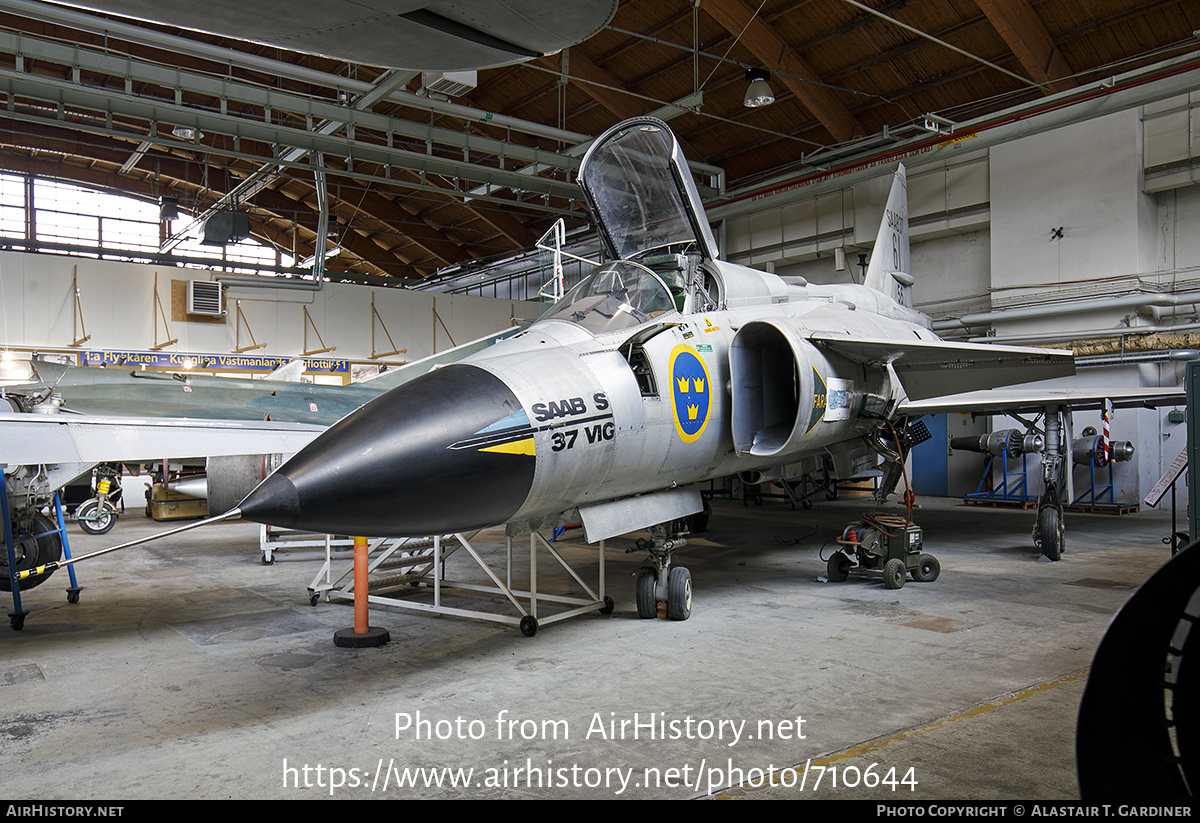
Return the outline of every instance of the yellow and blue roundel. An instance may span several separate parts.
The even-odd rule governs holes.
[[[711,381],[705,365],[692,347],[679,344],[671,353],[669,370],[670,376],[672,405],[677,434],[684,443],[692,443],[702,435],[709,419],[712,402]]]

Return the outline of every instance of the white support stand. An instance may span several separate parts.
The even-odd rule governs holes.
[[[278,551],[301,548],[314,548],[325,547],[327,562],[333,547],[353,548],[353,538],[335,538],[331,535],[295,531],[260,524],[260,549],[263,565],[272,565],[275,561],[274,554]]]
[[[514,561],[512,538],[506,538],[504,581],[469,541],[476,535],[453,534],[422,538],[377,538],[368,543],[369,603],[373,606],[478,619],[518,627],[527,636],[533,636],[538,628],[595,610],[610,614],[614,603],[605,594],[604,540],[599,543],[598,582],[595,589],[588,585],[556,548],[536,532],[530,534],[529,571],[529,590],[516,589],[513,580]],[[353,562],[348,562],[335,573],[331,548],[335,541],[328,541],[325,562],[308,588],[311,604],[316,605],[320,598],[352,600],[354,595]],[[551,555],[584,592],[584,597],[547,594],[538,591],[537,557],[539,547]],[[461,550],[485,573],[491,584],[451,579],[447,573],[447,561]],[[508,602],[516,614],[458,607],[448,604],[447,594],[465,597],[497,597]]]

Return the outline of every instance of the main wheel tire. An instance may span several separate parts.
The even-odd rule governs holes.
[[[676,567],[671,569],[668,579],[667,615],[672,620],[687,620],[690,616],[692,608],[692,587],[690,571],[684,567]]]
[[[657,614],[657,602],[655,592],[657,581],[657,575],[654,569],[648,567],[644,567],[638,570],[635,580],[635,591],[638,617],[645,619],[655,618]]]
[[[831,582],[842,582],[847,579],[849,570],[852,564],[850,560],[844,552],[837,551],[827,560],[827,579]]]
[[[935,556],[928,554],[921,554],[918,560],[918,567],[912,571],[913,578],[916,582],[927,583],[933,582],[940,576],[940,563]]]
[[[889,589],[900,589],[904,584],[907,573],[907,569],[904,561],[898,558],[893,558],[885,563],[883,574],[885,587]]]
[[[28,570],[61,559],[62,555],[61,535],[56,532],[52,534],[45,534],[57,528],[48,518],[40,514],[34,514],[30,528],[30,533],[23,536],[17,535],[14,530],[14,551],[18,572]],[[0,550],[0,591],[11,591],[10,569],[8,565],[7,552]],[[30,577],[20,581],[19,587],[21,591],[29,590],[46,581],[53,572]]]
[[[80,527],[85,533],[96,535],[104,534],[111,530],[115,524],[117,518],[115,507],[106,502],[102,510],[98,500],[93,498],[82,503],[76,511],[75,516]]]
[[[1038,530],[1042,554],[1052,561],[1060,561],[1065,542],[1065,532],[1059,511],[1052,507],[1043,508],[1039,515]]]

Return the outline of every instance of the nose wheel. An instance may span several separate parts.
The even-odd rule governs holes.
[[[635,577],[635,594],[638,616],[644,620],[659,616],[659,603],[665,604],[666,616],[672,620],[688,620],[692,610],[692,583],[690,571],[684,566],[671,566],[671,555],[687,541],[677,532],[669,537],[666,525],[651,528],[651,539],[648,544],[644,541],[639,541],[639,546],[650,550],[650,556],[645,565],[638,570]]]
[[[657,575],[655,568],[643,567],[638,570],[635,580],[635,593],[638,616],[643,619],[649,619],[657,616],[657,599],[656,595]]]
[[[670,570],[668,581],[667,614],[671,620],[685,620],[690,617],[692,606],[692,585],[690,571],[685,567],[675,567]]]
[[[659,603],[664,603],[667,617],[672,620],[683,621],[690,617],[692,609],[692,582],[689,568],[677,566],[670,569],[666,576],[666,585],[661,587],[658,569],[647,566],[638,570],[635,580],[635,592],[638,616],[644,619],[657,618]]]

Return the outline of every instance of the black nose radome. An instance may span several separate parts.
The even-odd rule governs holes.
[[[519,401],[503,381],[479,367],[456,364],[426,374],[379,397],[347,416],[295,455],[251,492],[238,507],[246,518],[267,524],[318,532],[370,536],[415,536],[502,524],[521,507],[531,488],[535,463],[532,426]]]

